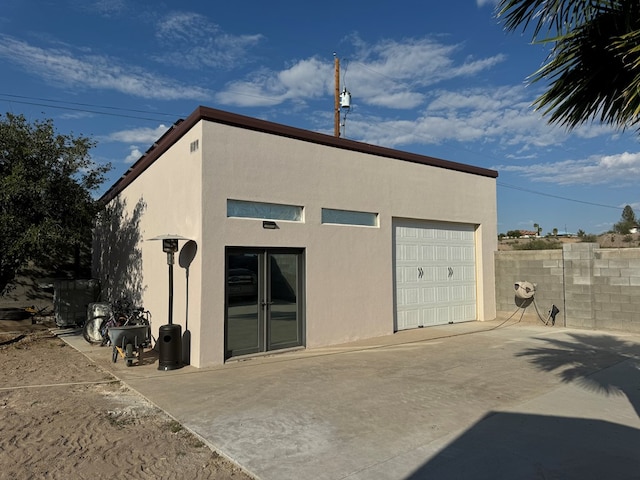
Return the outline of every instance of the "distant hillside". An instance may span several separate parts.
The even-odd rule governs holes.
[[[528,246],[535,246],[534,249],[557,248],[561,248],[561,244],[566,243],[581,243],[583,239],[576,237],[550,237],[509,239],[503,239],[499,241],[498,248],[499,251],[517,250],[521,249],[526,250]],[[626,235],[618,234],[603,234],[595,237],[594,242],[599,244],[601,248],[640,248],[640,233]]]

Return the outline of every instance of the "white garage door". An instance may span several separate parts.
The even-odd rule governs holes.
[[[396,309],[397,330],[465,321],[476,320],[476,276],[475,253],[475,230],[474,225],[398,221],[394,223],[396,261],[395,266]]]

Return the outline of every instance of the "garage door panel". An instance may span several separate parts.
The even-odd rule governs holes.
[[[403,261],[414,262],[419,259],[418,252],[418,245],[414,244],[407,244],[401,245],[397,253],[397,260],[402,262]]]
[[[409,306],[415,306],[420,304],[419,299],[420,297],[418,288],[409,288],[404,291],[404,305]]]
[[[465,254],[464,253],[462,248],[460,247],[451,247],[449,250],[449,255],[448,257],[451,261],[455,262],[459,262],[464,259]]]
[[[461,281],[466,282],[473,283],[473,284],[475,288],[475,267],[468,266],[460,269],[461,273]]]
[[[437,301],[437,296],[434,288],[432,287],[426,287],[421,289],[422,293],[422,297],[421,299],[423,304],[435,304]]]
[[[434,269],[435,273],[435,276],[434,281],[441,283],[446,282],[448,278],[448,269],[445,267],[439,267],[441,268]]]
[[[426,261],[434,261],[436,258],[435,246],[430,246],[425,245],[421,246],[421,260]]]
[[[418,236],[423,239],[432,239],[436,238],[434,233],[436,233],[434,229],[426,228],[412,228],[418,232]]]
[[[449,302],[450,298],[450,289],[446,287],[437,287],[436,290],[436,301],[440,304]]]
[[[464,320],[465,309],[464,306],[459,305],[457,306],[452,306],[450,310],[451,314],[451,321],[455,322]]]
[[[465,298],[465,290],[463,286],[453,286],[450,290],[451,294],[449,299],[453,302],[459,302],[464,300]]]
[[[424,277],[423,278],[425,282],[430,283],[434,282],[437,280],[437,276],[438,268],[436,267],[427,267],[423,268],[424,273]]]
[[[435,260],[439,262],[447,262],[449,259],[449,250],[447,246],[443,245],[438,245],[435,249]]]
[[[399,313],[398,318],[398,329],[401,330],[405,329],[416,328],[420,326],[421,320],[421,313],[420,309],[412,309],[414,310],[409,310]]]
[[[475,262],[475,247],[471,246],[462,249],[463,253],[463,255],[462,259],[469,262]]]
[[[476,296],[475,227],[471,225],[422,222],[400,221],[394,226],[396,259],[396,307],[397,329],[402,329],[460,321],[476,320]],[[419,314],[417,320],[416,310]]]
[[[475,285],[465,285],[464,288],[464,300],[468,303],[475,308],[476,298],[477,300],[476,294],[476,290]]]
[[[435,324],[444,324],[449,323],[450,319],[450,307],[446,306],[447,307],[443,306],[444,307],[440,307],[436,308],[436,313],[437,317],[435,320]]]
[[[412,267],[403,267],[400,269],[404,284],[414,284],[418,283],[418,276],[416,273],[416,268],[411,266]]]
[[[436,325],[437,313],[435,306],[434,308],[424,308],[422,311],[421,325],[423,326],[428,325]]]

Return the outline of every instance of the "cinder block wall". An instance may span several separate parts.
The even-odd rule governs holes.
[[[544,319],[553,303],[561,310],[556,319],[556,324],[578,328],[621,330],[640,333],[640,249],[600,249],[596,243],[564,244],[562,250],[496,252],[496,299],[499,318],[506,318],[515,313],[514,317],[519,318],[522,313],[527,321],[539,321],[534,304],[523,311],[516,308],[514,282],[527,281],[538,284],[535,297],[539,312]]]
[[[535,308],[537,306],[541,315],[545,318],[553,303],[563,311],[564,294],[563,275],[563,250],[537,250],[535,251],[498,251],[495,256],[496,266],[496,306],[499,318],[507,318],[513,314],[513,318],[522,318],[527,321],[539,321]],[[514,284],[519,281],[526,281],[536,284],[535,305],[531,305],[523,310],[516,306]],[[556,322],[560,322],[561,318],[557,315]]]
[[[595,250],[593,265],[594,285],[593,311],[594,327],[600,329],[611,329],[640,332],[640,249],[603,249]]]

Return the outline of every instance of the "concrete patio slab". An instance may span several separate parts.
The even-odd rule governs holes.
[[[142,365],[128,368],[122,362],[110,363],[110,349],[88,345],[78,333],[68,332],[62,338],[115,375],[247,471],[262,480],[312,479],[503,479],[523,478],[566,479],[637,478],[640,467],[640,335],[580,330],[504,321],[474,322],[413,330],[350,344],[253,358],[204,369],[157,370],[157,356],[149,355]]]

